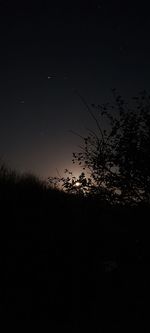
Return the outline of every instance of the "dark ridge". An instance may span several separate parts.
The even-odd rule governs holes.
[[[150,211],[149,207],[140,206],[132,208],[128,207],[107,208],[102,206],[97,202],[88,198],[82,198],[49,188],[41,181],[33,175],[20,175],[3,167],[0,172],[0,207],[1,211],[0,234],[1,253],[0,257],[1,269],[1,291],[0,306],[1,314],[10,319],[46,320],[55,328],[64,328],[70,331],[89,329],[96,332],[118,328],[121,332],[126,327],[133,327],[144,326],[144,314],[148,311],[146,305],[148,300],[149,280],[149,243],[148,228]]]

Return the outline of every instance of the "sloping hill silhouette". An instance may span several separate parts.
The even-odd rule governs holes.
[[[104,208],[96,201],[89,199],[66,194],[62,192],[49,188],[36,177],[29,175],[20,176],[16,173],[6,170],[1,170],[0,179],[0,196],[1,218],[0,229],[1,259],[1,314],[14,319],[47,320],[55,327],[64,328],[75,331],[80,329],[84,330],[88,328],[99,332],[102,328],[121,329],[130,324],[135,326],[144,325],[146,313],[146,302],[148,297],[149,275],[149,240],[147,235],[148,225],[148,219],[149,207]]]

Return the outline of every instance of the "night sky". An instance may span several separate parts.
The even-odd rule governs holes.
[[[71,168],[72,151],[78,151],[79,138],[68,132],[72,130],[82,134],[86,133],[86,127],[92,126],[92,121],[80,100],[74,92],[75,88],[85,97],[89,104],[94,103],[101,103],[111,96],[111,89],[115,87],[124,97],[133,96],[143,89],[149,90],[150,86],[150,29],[149,8],[144,1],[136,3],[132,1],[73,1],[68,2],[48,1],[14,1],[0,0],[0,157],[9,165],[21,171],[32,171],[42,177],[47,177],[56,174],[56,167],[61,174],[65,168]]]

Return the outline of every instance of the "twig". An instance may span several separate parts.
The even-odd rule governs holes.
[[[87,109],[88,113],[89,113],[96,123],[98,129],[102,137],[103,143],[104,141],[104,139],[103,132],[99,123],[97,119],[93,113],[91,109],[86,101],[82,95],[76,90],[74,91],[76,94],[81,100]]]

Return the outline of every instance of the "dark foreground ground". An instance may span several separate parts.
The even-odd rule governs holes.
[[[149,208],[143,207],[135,209],[104,209],[95,202],[78,199],[50,190],[43,190],[36,185],[23,183],[18,185],[4,186],[0,189],[0,285],[0,313],[2,317],[6,316],[7,320],[29,320],[47,322],[52,330],[64,330],[70,332],[83,332],[89,330],[93,332],[127,331],[131,329],[135,332],[139,328],[143,332],[148,331],[147,320],[149,316],[149,303],[150,295],[149,291],[150,277],[149,270],[150,266],[149,247]]]

